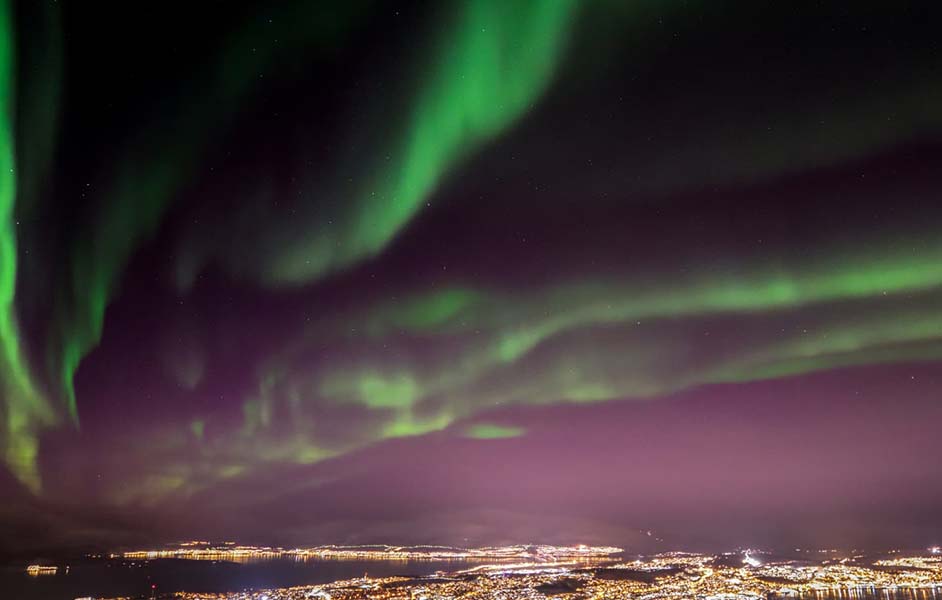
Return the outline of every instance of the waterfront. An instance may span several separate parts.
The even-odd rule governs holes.
[[[46,576],[26,575],[24,570],[0,574],[0,583],[14,600],[69,600],[86,597],[120,599],[150,598],[188,600],[300,600],[310,598],[328,598],[334,600],[393,600],[474,598],[484,600],[534,600],[552,597],[558,600],[618,599],[629,600],[755,600],[760,599],[825,600],[933,600],[942,598],[942,560],[934,548],[927,554],[909,554],[893,551],[876,555],[830,551],[797,552],[789,556],[754,550],[740,550],[718,554],[670,552],[646,556],[579,556],[605,550],[582,547],[575,554],[568,548],[519,546],[456,551],[457,560],[402,560],[395,557],[422,555],[414,548],[391,548],[367,553],[375,559],[349,560],[310,558],[322,550],[286,551],[293,558],[256,548],[250,551],[257,559],[238,562],[207,559],[198,560],[175,558],[135,559],[104,557],[90,558]],[[169,554],[191,554],[190,549],[168,549]],[[233,555],[243,556],[250,547],[240,547]],[[434,557],[442,556],[441,549],[425,552]],[[345,548],[337,555],[350,556]]]

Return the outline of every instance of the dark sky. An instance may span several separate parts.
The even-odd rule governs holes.
[[[0,0],[0,551],[152,544],[192,536],[272,544],[602,542],[642,550],[664,548],[927,545],[942,539],[939,433],[942,428],[942,52],[938,36],[942,7],[930,2],[484,0],[420,2],[69,2]]]

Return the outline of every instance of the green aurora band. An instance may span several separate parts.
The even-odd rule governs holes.
[[[13,473],[33,491],[39,491],[40,481],[35,462],[38,450],[38,428],[54,424],[56,419],[49,405],[34,385],[30,371],[21,349],[15,307],[17,272],[17,247],[14,215],[16,196],[16,169],[14,136],[15,110],[15,41],[11,21],[11,7],[7,0],[0,2],[0,395],[3,399],[0,409],[3,458]]]
[[[537,289],[512,292],[456,282],[414,292],[405,301],[367,303],[357,309],[326,316],[259,369],[257,391],[244,402],[241,430],[219,435],[208,417],[191,420],[166,448],[142,444],[168,456],[162,472],[140,474],[144,481],[121,492],[120,502],[140,502],[166,491],[191,491],[244,473],[247,465],[283,461],[310,464],[381,440],[450,430],[473,439],[509,438],[527,433],[521,428],[492,422],[466,424],[502,407],[557,402],[594,402],[655,396],[705,384],[757,380],[842,366],[941,358],[942,245],[934,235],[905,240],[871,239],[859,248],[824,248],[810,264],[785,265],[769,255],[718,276],[715,265],[701,264],[673,280],[639,280],[635,275],[559,282]],[[180,189],[193,179],[213,140],[234,122],[263,69],[276,58],[276,50],[256,42],[264,35],[250,25],[204,67],[196,87],[200,100],[178,107],[168,121],[130,138],[105,192],[87,217],[90,232],[75,240],[57,292],[54,339],[46,346],[51,377],[65,401],[56,411],[36,386],[24,357],[14,306],[17,279],[14,42],[8,1],[0,4],[0,354],[3,459],[18,479],[35,492],[41,487],[36,462],[40,430],[78,413],[72,381],[81,361],[100,339],[107,306],[133,253],[155,234]],[[516,125],[547,91],[560,68],[580,6],[575,0],[520,3],[504,0],[470,0],[451,15],[428,56],[416,61],[417,82],[387,143],[375,143],[365,153],[368,175],[344,195],[343,212],[330,227],[314,224],[302,239],[259,249],[264,264],[248,268],[253,283],[276,288],[308,284],[381,253],[433,197],[437,188],[467,159]],[[724,155],[727,145],[739,159],[720,165],[702,160],[699,140],[681,140],[676,162],[648,165],[664,158],[656,154],[638,159],[655,172],[653,187],[676,188],[707,182],[752,180],[864,154],[938,123],[940,88],[933,79],[890,97],[847,102],[860,112],[821,129],[816,110],[797,116],[793,135],[784,141],[751,123],[722,133],[713,154]],[[361,17],[357,9],[324,27],[324,15],[300,7],[275,19],[285,25],[280,52],[298,51],[320,39],[330,46]],[[734,317],[755,326],[756,335],[736,351],[692,340],[677,327]],[[349,436],[329,437],[306,409],[315,406],[370,414],[370,426]],[[311,366],[306,357],[313,344],[362,349],[357,359]],[[401,338],[417,338],[441,352],[425,361],[410,354]],[[674,367],[700,345],[713,350],[678,374]],[[193,443],[199,446],[199,465],[181,462],[174,452]],[[898,105],[902,114],[891,124],[870,117]],[[194,389],[203,373],[198,364],[181,376]],[[851,124],[871,120],[875,126],[851,132]],[[852,99],[859,91],[849,86],[837,95]],[[244,274],[245,266],[224,263],[234,274]],[[287,433],[278,415],[292,415]],[[195,131],[191,139],[178,139],[177,131]],[[349,334],[350,322],[359,324],[358,335]]]
[[[524,2],[501,0],[472,0],[460,5],[421,75],[417,94],[409,103],[407,123],[387,154],[395,159],[378,163],[365,188],[355,193],[353,210],[348,211],[342,225],[329,231],[319,232],[298,244],[274,249],[275,255],[260,277],[274,284],[306,283],[381,252],[428,200],[444,176],[464,158],[500,134],[522,116],[546,90],[562,56],[577,6],[575,0],[556,0],[549,2]]]
[[[474,439],[480,439],[484,440],[493,439],[506,439],[519,437],[525,435],[525,429],[512,426],[484,423],[470,425],[465,431],[465,436]]]

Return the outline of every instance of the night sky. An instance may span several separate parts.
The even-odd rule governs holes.
[[[189,537],[271,544],[366,543],[609,543],[637,550],[736,546],[924,546],[942,541],[942,54],[940,3],[671,0],[559,0],[187,2],[0,1],[0,551],[147,545]]]

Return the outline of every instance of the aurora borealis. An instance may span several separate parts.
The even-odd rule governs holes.
[[[127,4],[5,0],[0,5],[0,487],[0,539],[29,537],[37,547],[104,545],[195,534],[258,543],[571,543],[568,534],[611,545],[648,530],[681,543],[805,543],[826,531],[849,542],[928,543],[942,534],[942,479],[935,461],[942,395],[942,60],[937,39],[940,10],[926,2],[789,4],[647,0],[468,0],[398,4],[370,1]]]

